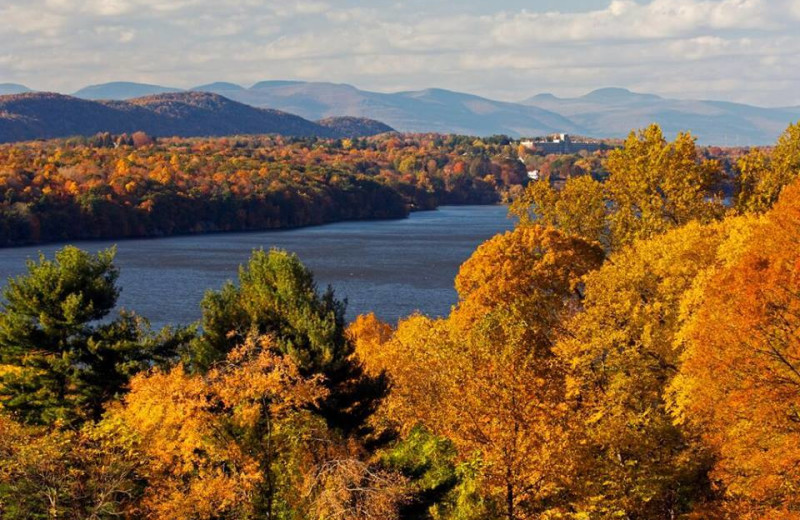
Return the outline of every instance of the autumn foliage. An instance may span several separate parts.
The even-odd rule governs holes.
[[[495,203],[514,187],[519,188],[525,174],[523,165],[513,157],[512,147],[502,141],[428,135],[331,140],[254,137],[206,139],[151,139],[139,133],[129,137],[102,134],[95,137],[0,146],[0,246],[63,240],[153,236],[218,231],[279,229],[356,219],[401,218],[413,209],[431,209],[440,204]]]
[[[668,142],[656,126],[634,134],[605,160],[608,178],[593,178],[596,157],[569,163],[565,182],[532,181],[514,204],[517,228],[484,242],[462,265],[454,282],[459,297],[448,316],[434,318],[417,313],[391,325],[368,313],[346,324],[344,303],[331,290],[319,291],[309,270],[286,251],[256,251],[235,280],[205,294],[201,327],[152,331],[132,313],[107,319],[118,294],[112,249],[94,256],[72,247],[28,265],[28,274],[9,281],[0,312],[0,514],[4,518],[358,520],[747,520],[800,519],[800,139],[797,125],[789,128],[776,147],[739,155],[733,196],[725,204],[714,183],[723,166],[696,148],[688,133]],[[371,154],[389,154],[404,182],[384,171],[378,184],[400,190],[406,202],[420,195],[419,186],[435,185],[443,163],[445,184],[497,169],[485,156],[441,162],[430,155],[468,143],[389,140],[316,145],[300,142],[255,152],[342,160],[346,170]],[[514,150],[510,144],[471,142],[469,154],[485,146]],[[133,162],[162,153],[140,139],[139,148],[154,148]],[[208,141],[180,142],[170,146],[210,146]],[[175,162],[184,169],[186,156],[175,154]]]
[[[680,420],[697,429],[717,458],[711,476],[728,499],[746,506],[749,518],[796,518],[800,509],[800,417],[800,207],[800,184],[795,183],[785,189],[776,205],[762,219],[754,222],[749,239],[735,257],[709,274],[700,283],[692,302],[691,314],[682,332],[683,355],[679,377],[674,381],[675,407]]]

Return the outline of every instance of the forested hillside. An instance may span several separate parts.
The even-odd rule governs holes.
[[[175,136],[192,137],[249,134],[276,134],[291,136],[341,138],[369,136],[393,130],[386,125],[369,119],[333,118],[318,124],[289,113],[265,108],[257,108],[233,101],[217,94],[198,92],[178,92],[153,95],[122,101],[93,101],[51,93],[25,93],[0,97],[0,143],[74,136],[90,136],[99,132],[128,133],[142,131],[154,136]]]
[[[141,237],[219,231],[279,229],[355,219],[401,218],[414,209],[432,209],[441,204],[482,204],[498,202],[512,190],[520,190],[526,171],[507,139],[481,139],[427,135],[411,136],[386,135],[368,139],[321,140],[274,137],[245,137],[214,139],[153,139],[140,132],[127,137],[104,134],[89,138],[0,146],[0,246],[81,239]]]
[[[154,332],[133,313],[110,314],[119,295],[113,249],[93,255],[72,247],[28,264],[28,273],[6,283],[0,308],[0,515],[5,519],[56,518],[200,519],[507,520],[798,520],[800,509],[800,124],[790,127],[771,151],[753,151],[737,160],[734,199],[726,205],[713,188],[722,164],[703,156],[688,133],[669,143],[656,125],[633,134],[604,160],[605,180],[576,174],[557,189],[545,182],[531,183],[511,208],[520,219],[516,229],[488,240],[462,265],[454,284],[460,299],[446,318],[413,315],[392,325],[367,314],[345,324],[345,303],[332,290],[318,291],[312,274],[289,251],[255,251],[233,281],[205,293],[200,324]],[[445,147],[457,151],[452,168],[464,157],[457,138],[428,149],[428,137],[406,141],[393,140],[347,145],[362,154],[393,153],[402,177],[405,163]],[[306,142],[280,148],[281,152],[315,156]],[[216,146],[219,141],[173,142],[175,146]]]

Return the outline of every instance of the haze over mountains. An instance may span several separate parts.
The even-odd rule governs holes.
[[[702,144],[735,145],[772,144],[786,127],[800,118],[800,107],[766,108],[734,103],[715,101],[669,99],[650,94],[637,94],[624,89],[609,88],[597,90],[578,98],[559,98],[550,94],[541,94],[516,103],[497,101],[469,94],[438,89],[389,93],[371,92],[344,84],[292,81],[264,81],[247,88],[231,83],[222,82],[199,86],[192,89],[213,92],[249,105],[283,110],[311,120],[343,115],[364,117],[381,121],[398,130],[406,132],[437,132],[481,135],[506,134],[513,136],[533,136],[557,132],[564,132],[597,137],[625,137],[631,129],[643,127],[653,122],[661,124],[667,134],[673,135],[682,130],[690,130]],[[115,99],[120,87],[117,83],[93,87],[92,95]],[[171,87],[158,87],[166,91]]]
[[[22,85],[11,83],[0,83],[0,95],[11,95],[24,93],[32,91],[29,88]]]
[[[582,129],[559,114],[533,106],[526,106],[492,100],[473,95],[438,89],[430,89],[389,94],[364,91],[349,85],[342,84],[283,81],[265,81],[243,90],[217,84],[201,87],[253,106],[274,107],[314,120],[331,116],[348,115],[380,120],[402,132],[433,132],[478,135],[504,134],[513,136],[545,134],[555,132],[579,133]]]
[[[522,104],[535,106],[560,113],[585,129],[589,136],[605,130],[607,136],[622,137],[632,128],[639,128],[651,122],[658,122],[667,135],[674,135],[678,132],[688,130],[698,137],[700,143],[732,146],[745,145],[773,144],[788,125],[800,119],[800,107],[766,108],[720,101],[667,99],[655,95],[634,93],[624,89],[608,88],[597,90],[579,98],[559,98],[550,94],[543,94],[524,100]]]
[[[282,111],[254,107],[233,101],[217,94],[201,92],[173,92],[138,98],[126,101],[93,101],[59,94],[29,92],[0,97],[0,142],[7,142],[81,135],[89,136],[100,132],[125,133],[143,131],[153,136],[218,136],[242,134],[280,134],[290,136],[348,137],[370,135],[391,131],[391,128],[379,122],[353,118],[332,118],[316,123]]]
[[[701,144],[732,145],[751,145],[772,144],[786,127],[800,118],[800,107],[768,108],[718,101],[669,99],[650,94],[640,94],[617,88],[600,89],[577,98],[560,98],[550,94],[541,94],[516,103],[499,101],[464,93],[438,89],[389,93],[371,92],[344,84],[292,81],[264,81],[247,88],[233,83],[219,82],[198,86],[188,91],[211,92],[246,105],[283,111],[310,120],[319,120],[337,116],[348,116],[380,121],[399,131],[453,133],[475,135],[505,134],[516,137],[563,132],[601,138],[625,137],[630,130],[658,122],[670,137],[683,130],[691,130]],[[174,87],[124,82],[114,82],[84,88],[74,93],[76,97],[94,100],[125,100],[147,96],[182,92]],[[22,85],[0,85],[0,92],[24,92]]]
[[[75,97],[91,100],[125,100],[154,95],[168,93],[179,92],[184,90],[156,85],[127,82],[111,82],[106,84],[87,86],[72,94]]]

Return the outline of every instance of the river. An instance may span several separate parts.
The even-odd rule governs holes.
[[[77,246],[93,252],[118,244],[116,263],[120,270],[119,284],[122,289],[118,307],[134,311],[148,318],[155,328],[170,324],[188,324],[200,318],[199,303],[206,289],[219,289],[227,279],[236,279],[238,266],[246,262],[253,249],[277,247],[294,252],[314,273],[319,286],[333,285],[338,297],[348,299],[348,319],[372,310],[382,319],[393,322],[418,310],[432,316],[446,315],[457,298],[452,285],[459,266],[485,240],[512,227],[505,206],[446,206],[434,211],[414,212],[407,219],[397,220],[345,222],[293,230],[199,235],[151,239],[79,242]],[[25,259],[36,258],[40,251],[50,258],[62,245],[48,245],[0,250],[0,280],[25,273]]]

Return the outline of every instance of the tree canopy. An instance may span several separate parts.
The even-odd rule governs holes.
[[[522,158],[563,176],[531,182],[512,209],[521,218],[515,229],[487,240],[461,265],[454,283],[458,299],[447,316],[410,315],[393,325],[367,313],[346,324],[345,304],[331,289],[319,290],[310,271],[290,252],[256,250],[235,280],[205,294],[197,327],[153,332],[134,314],[111,315],[119,293],[113,249],[93,254],[72,247],[28,263],[28,274],[9,280],[0,303],[0,517],[12,519],[77,519],[462,520],[800,520],[800,158],[800,125],[791,126],[774,149],[731,152],[718,164],[685,133],[668,143],[656,125],[634,134],[606,157]],[[457,194],[466,183],[497,174],[498,155],[516,151],[509,140],[395,136],[376,142],[300,143],[270,152],[300,157],[337,157],[356,169],[371,169],[365,158],[381,146],[399,175],[416,186],[433,186],[444,163],[446,191]],[[716,176],[739,168],[725,188],[731,204],[722,202]],[[137,169],[130,150],[114,164],[122,172]],[[189,168],[184,155],[174,154],[169,167]],[[436,154],[442,147],[455,153],[452,165]],[[54,166],[43,171],[52,176],[65,173]],[[596,175],[599,161],[609,176]]]

